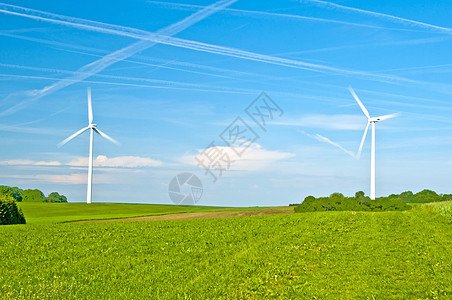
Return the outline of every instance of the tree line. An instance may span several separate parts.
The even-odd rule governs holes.
[[[0,195],[9,196],[13,198],[18,202],[40,202],[63,203],[67,203],[67,196],[61,195],[57,192],[52,192],[46,197],[44,193],[37,189],[29,189],[23,190],[17,187],[12,187],[1,185],[0,188]]]
[[[411,208],[410,203],[425,203],[447,201],[452,201],[452,194],[438,194],[431,190],[426,189],[415,194],[411,191],[407,191],[400,194],[392,194],[386,197],[380,197],[372,200],[361,191],[355,193],[355,197],[347,197],[340,193],[334,193],[327,197],[322,197],[316,198],[313,196],[306,197],[302,203],[295,206],[295,212],[331,211],[387,211],[406,210]]]

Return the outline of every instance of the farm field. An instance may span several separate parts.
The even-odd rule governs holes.
[[[86,220],[113,219],[147,216],[154,216],[185,213],[208,212],[243,211],[264,210],[293,210],[293,208],[287,207],[252,207],[238,208],[224,207],[192,206],[160,205],[136,204],[110,203],[93,203],[88,205],[84,203],[53,203],[31,202],[17,202],[26,217],[27,224],[57,223]]]
[[[267,299],[450,299],[452,292],[452,224],[447,214],[436,213],[436,204],[417,207],[411,210],[402,212],[323,212],[225,218],[150,221],[142,222],[69,223],[37,222],[25,225],[0,226],[0,266],[2,273],[0,280],[0,299],[229,299]]]

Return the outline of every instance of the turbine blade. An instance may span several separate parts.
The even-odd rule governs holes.
[[[120,143],[106,134],[101,131],[97,128],[94,128],[94,132],[95,131],[103,137],[109,140],[117,145],[120,145]]]
[[[78,131],[69,137],[62,141],[56,146],[61,147],[74,138],[90,128],[89,126],[84,128],[83,128]]]
[[[384,115],[376,118],[380,121],[381,121],[392,118],[396,117],[400,115],[399,113],[393,113],[395,114]]]
[[[354,91],[351,86],[349,86],[349,90],[359,105],[363,112],[369,120],[370,116],[367,110]]]
[[[91,126],[93,119],[92,102],[91,97],[91,88],[88,88],[88,113],[89,123]]]
[[[358,152],[356,157],[358,158],[356,159],[359,159],[361,155],[362,150],[365,139],[370,125],[370,122],[368,122],[363,135],[360,145]]]

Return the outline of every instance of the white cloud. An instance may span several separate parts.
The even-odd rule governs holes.
[[[218,164],[214,164],[210,163],[212,169],[218,168],[220,167],[226,170],[242,170],[253,171],[262,169],[277,161],[283,160],[289,158],[294,157],[295,153],[282,152],[275,150],[275,151],[263,149],[261,145],[255,143],[248,147],[233,147],[219,146],[198,150],[198,155],[186,155],[181,159],[185,164],[198,165],[196,158],[201,161],[205,161],[205,165],[209,165],[208,159],[203,153],[210,153],[214,155],[220,153],[221,155],[219,160],[217,160]],[[199,168],[203,168],[200,164]]]
[[[57,166],[61,165],[61,163],[57,161],[48,161],[50,162],[42,161],[37,161],[39,162],[35,162],[34,165],[47,166]]]
[[[60,162],[56,161],[38,161],[19,159],[15,159],[17,160],[12,160],[0,161],[0,165],[25,165],[44,166],[60,166],[61,164]]]
[[[50,182],[58,184],[86,184],[87,182],[87,174],[81,174],[59,175],[47,175],[43,174],[41,175],[36,175],[36,178],[42,180],[46,182]],[[100,183],[99,182],[100,179],[98,174],[96,177],[96,183]],[[106,183],[104,182],[100,182],[101,183]]]
[[[277,125],[292,126],[296,126],[312,128],[320,129],[337,130],[364,130],[366,122],[365,116],[341,114],[342,115],[312,115],[304,116],[296,120],[276,123],[273,123]]]
[[[134,156],[121,156],[117,157],[109,158],[103,155],[98,155],[93,161],[93,165],[96,167],[114,167],[129,168],[152,167],[156,167],[164,164],[160,161],[149,158]],[[67,165],[74,166],[84,167],[88,165],[88,158],[84,157],[80,157],[69,162]]]
[[[109,158],[103,155],[98,155],[93,161],[94,166],[97,167],[138,168],[147,167],[156,167],[164,164],[160,161],[149,158],[136,156],[122,156]],[[10,165],[45,166],[58,166],[67,165],[75,167],[88,167],[88,157],[79,157],[67,163],[62,163],[58,161],[38,161],[22,159],[16,159],[10,160],[0,161],[0,165]]]
[[[11,178],[20,179],[24,180],[24,182],[31,182],[29,181],[40,183],[65,184],[85,184],[86,186],[87,180],[87,173],[75,174],[66,175],[54,174],[28,174],[22,175],[8,174],[0,175],[0,177],[11,179]],[[112,183],[112,179],[108,175],[104,174],[96,174],[94,180],[94,184],[103,183]]]

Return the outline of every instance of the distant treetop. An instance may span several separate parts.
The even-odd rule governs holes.
[[[5,195],[9,196],[13,198],[18,202],[45,202],[60,203],[64,203],[68,202],[66,196],[60,194],[56,192],[50,193],[48,197],[45,197],[44,193],[37,189],[29,189],[23,190],[17,187],[11,187],[2,185],[0,188],[0,195]]]

